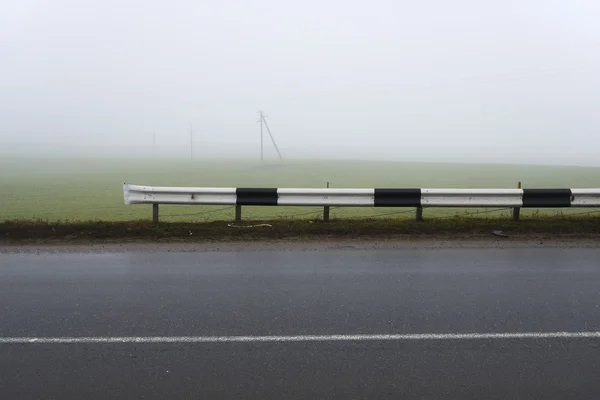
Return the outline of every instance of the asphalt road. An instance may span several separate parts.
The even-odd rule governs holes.
[[[14,399],[201,398],[311,398],[412,398],[443,399],[596,398],[600,385],[600,338],[513,338],[421,340],[375,340],[295,342],[286,341],[264,342],[251,339],[256,336],[279,337],[298,335],[514,333],[581,332],[600,331],[600,249],[447,249],[443,250],[214,252],[0,255],[0,398]],[[247,342],[169,343],[118,343],[121,337],[203,337],[229,338],[242,335],[251,337]],[[110,343],[7,343],[8,338],[116,338]]]

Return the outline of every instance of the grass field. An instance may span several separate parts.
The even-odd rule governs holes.
[[[284,165],[245,161],[192,161],[138,159],[134,160],[87,158],[57,158],[35,159],[3,157],[0,161],[0,220],[24,220],[73,221],[94,220],[117,221],[147,219],[151,217],[151,208],[147,205],[124,206],[122,188],[123,182],[147,185],[180,186],[271,187],[324,187],[329,180],[332,187],[364,187],[515,188],[519,180],[526,187],[600,187],[600,168],[509,165],[449,164],[356,161],[289,161]],[[161,219],[168,221],[193,221],[228,220],[233,218],[233,207],[203,206],[161,206]],[[244,207],[243,219],[296,218],[318,218],[323,208]],[[336,208],[331,211],[332,218],[355,218],[385,216],[413,217],[413,210],[375,208]],[[509,210],[480,214],[482,210],[448,209],[427,209],[424,214],[425,218],[470,214],[489,216],[509,215]],[[581,209],[557,210],[527,210],[522,213],[524,217],[536,212],[573,214],[594,211]]]

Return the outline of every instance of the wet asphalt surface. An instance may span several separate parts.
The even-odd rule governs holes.
[[[460,333],[600,331],[600,249],[443,249],[439,250],[202,252],[74,254],[0,254],[0,337],[64,337],[298,335]],[[65,344],[0,344],[0,398],[52,399],[75,398],[99,399],[114,398],[426,398],[430,399],[533,398],[595,398],[600,388],[600,339],[491,339],[475,340],[281,343]]]

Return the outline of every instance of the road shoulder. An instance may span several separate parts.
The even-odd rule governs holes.
[[[571,238],[567,237],[559,238],[536,237],[514,238],[498,238],[491,235],[488,237],[454,238],[407,238],[389,240],[383,239],[372,240],[358,239],[294,240],[267,240],[252,242],[245,241],[237,242],[153,242],[110,242],[92,241],[76,243],[68,243],[60,241],[36,243],[0,244],[0,254],[73,253],[113,253],[136,252],[193,252],[294,251],[351,251],[374,250],[447,249],[470,249],[551,248],[600,248],[600,240],[593,238]]]

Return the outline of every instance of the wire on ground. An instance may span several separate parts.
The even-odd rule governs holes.
[[[441,216],[436,216],[426,218],[428,219],[442,219],[460,217],[464,216],[468,216],[484,214],[488,214],[494,212],[504,211],[508,210],[512,210],[512,208],[499,208],[497,209],[486,209],[482,211],[461,214],[457,213],[451,215]]]
[[[175,217],[192,216],[205,215],[223,211],[230,210],[231,210],[235,208],[235,206],[230,206],[226,207],[212,210],[195,213],[175,214],[161,214],[161,217]]]
[[[560,213],[556,215],[558,216],[562,216],[566,217],[580,215],[588,215],[593,214],[600,213],[600,210],[594,210],[596,211],[592,211],[573,213],[565,213],[567,214]]]
[[[411,208],[413,209],[399,211],[383,213],[372,214],[364,215],[349,217],[349,219],[358,219],[371,218],[385,216],[394,215],[409,214],[413,214],[417,211],[416,210],[415,208]]]
[[[322,210],[313,210],[315,211],[297,213],[293,214],[282,215],[260,216],[251,217],[245,218],[243,219],[251,220],[255,220],[276,219],[287,218],[299,216],[303,216],[310,215],[319,216],[322,212]],[[330,210],[341,208],[340,206],[332,206],[331,205]]]

